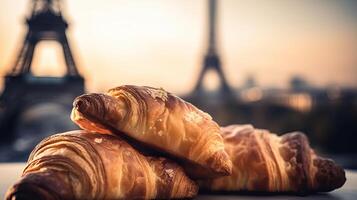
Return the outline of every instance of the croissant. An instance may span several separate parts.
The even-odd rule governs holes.
[[[290,133],[280,136],[270,133],[266,130],[255,129],[250,125],[232,125],[222,128],[222,133],[225,143],[225,148],[232,160],[233,164],[233,171],[231,176],[222,177],[200,182],[200,188],[206,191],[247,191],[304,193],[317,192],[327,192],[333,190],[342,186],[346,180],[344,170],[331,160],[320,157],[316,155],[309,145],[308,139],[303,133],[297,132]]]
[[[198,188],[196,184],[185,175],[183,169],[175,163],[164,158],[150,157],[146,157],[139,153],[127,143],[123,140],[115,136],[92,133],[85,131],[72,131],[67,133],[57,134],[49,137],[38,144],[29,157],[28,163],[23,172],[22,178],[7,191],[6,200],[15,199],[88,199],[149,199],[158,198],[162,199],[173,198],[192,198],[197,194]]]
[[[220,127],[214,122],[209,114],[205,113],[189,103],[172,94],[160,89],[150,87],[128,86],[122,86],[109,90],[107,94],[87,94],[76,98],[74,102],[71,116],[72,120],[82,128],[90,131],[94,131],[102,133],[112,133],[116,134],[114,130],[120,130],[119,134],[124,133],[131,138],[161,152],[165,152],[184,162],[181,163],[192,178],[213,177],[231,174],[232,164],[224,148],[223,138],[220,134]]]

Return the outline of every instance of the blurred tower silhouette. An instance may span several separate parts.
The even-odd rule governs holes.
[[[66,29],[68,28],[68,24],[62,15],[62,2],[59,0],[33,0],[31,14],[26,20],[28,30],[22,47],[19,53],[16,61],[10,73],[5,76],[5,88],[0,100],[0,130],[2,139],[11,138],[17,120],[21,114],[32,106],[41,103],[46,103],[50,102],[62,105],[64,109],[70,108],[74,98],[84,92],[84,80],[78,71],[69,46],[66,34]],[[31,70],[31,65],[35,48],[38,43],[44,40],[52,40],[60,43],[62,47],[65,59],[67,73],[62,77],[37,77],[32,75]]]
[[[231,96],[231,90],[228,84],[222,69],[221,66],[221,62],[217,52],[216,39],[216,22],[217,4],[216,0],[209,0],[208,7],[208,14],[209,20],[208,18],[209,23],[208,28],[208,50],[204,58],[203,66],[202,70],[199,75],[198,81],[193,92],[194,95],[200,96],[206,92],[203,83],[204,78],[208,71],[212,70],[217,73],[219,80],[219,87],[217,92],[222,95],[227,96]]]

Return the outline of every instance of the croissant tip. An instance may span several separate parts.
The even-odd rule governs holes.
[[[100,95],[95,93],[90,93],[92,94],[84,94],[75,98],[73,102],[73,109],[81,113],[87,113],[94,112],[93,109],[93,108],[97,108],[97,100],[100,99]],[[96,109],[95,111],[97,111]]]
[[[211,164],[211,169],[215,171],[221,176],[227,176],[232,174],[232,171],[233,165],[228,155],[225,151],[219,151],[218,153],[217,151],[209,161]]]
[[[221,176],[228,176],[232,174],[232,167],[231,163],[226,163],[226,165],[222,166],[218,171]]]
[[[82,103],[82,100],[77,97],[74,101],[73,103],[73,107],[78,108],[82,105],[83,101]]]
[[[30,183],[23,182],[19,182],[19,183],[14,185],[10,188],[9,189],[6,194],[5,197],[6,200],[22,200],[41,199],[54,199],[52,198],[51,198],[51,194],[45,190],[37,186]]]
[[[345,184],[346,180],[345,172],[343,168],[335,163],[333,160],[318,157],[314,160],[314,164],[318,169],[318,170],[315,176],[316,182],[317,180],[318,191],[328,192],[341,187]]]
[[[42,172],[37,172],[25,174],[19,181],[9,188],[4,199],[9,200],[24,200],[33,199],[44,200],[67,199],[74,199],[74,196],[69,192],[69,187],[67,183],[62,175],[55,171],[46,171]]]
[[[75,100],[73,102],[73,108],[75,108],[76,110],[80,110],[84,107],[83,106],[85,103],[83,99],[83,95],[80,96],[75,98]]]

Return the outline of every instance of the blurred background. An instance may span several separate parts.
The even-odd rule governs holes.
[[[252,123],[255,127],[268,129],[278,134],[299,130],[307,134],[313,147],[320,153],[330,156],[347,168],[357,168],[357,1],[351,0],[216,0],[159,0],[147,1],[111,0],[101,1],[79,0],[74,1],[54,0],[0,0],[0,90],[0,162],[10,162],[25,161],[33,148],[43,137],[59,132],[77,128],[69,119],[73,98],[85,92],[104,92],[109,88],[124,84],[146,85],[163,88],[193,103],[210,114],[221,126],[233,123]]]

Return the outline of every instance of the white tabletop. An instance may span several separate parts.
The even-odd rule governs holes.
[[[353,171],[347,170],[346,172],[347,180],[344,186],[341,188],[332,192],[312,195],[306,196],[305,197],[284,195],[265,196],[243,195],[223,195],[225,196],[219,195],[200,195],[195,199],[205,199],[210,200],[221,199],[230,200],[237,199],[242,200],[265,199],[263,200],[283,199],[287,199],[291,200],[300,199],[300,200],[304,199],[325,200],[329,199],[348,200],[357,200],[357,171]],[[20,176],[24,167],[25,167],[25,163],[2,163],[0,166],[0,198],[4,196],[6,191],[8,187],[16,181]]]

